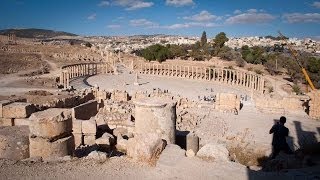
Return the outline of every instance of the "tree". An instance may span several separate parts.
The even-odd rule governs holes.
[[[214,43],[214,47],[222,48],[224,46],[225,42],[226,42],[230,39],[227,38],[225,33],[223,32],[221,32],[215,36]]]
[[[207,38],[206,33],[204,30],[201,37],[201,47],[203,47],[206,43],[207,45]]]

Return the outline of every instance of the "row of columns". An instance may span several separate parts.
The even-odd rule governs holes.
[[[264,80],[263,76],[254,74],[249,72],[235,70],[204,67],[188,66],[184,66],[164,64],[141,63],[139,69],[141,74],[160,75],[165,76],[178,77],[190,79],[213,81],[231,85],[236,85],[241,87],[245,87],[247,89],[258,91],[263,93],[264,87]]]
[[[60,85],[64,87],[64,88],[68,88],[70,84],[69,84],[71,79],[74,78],[83,76],[87,76],[94,75],[100,73],[106,74],[114,72],[113,71],[112,66],[111,66],[106,63],[99,63],[101,64],[95,63],[88,63],[86,64],[78,64],[67,66],[62,68],[62,71],[60,75]]]

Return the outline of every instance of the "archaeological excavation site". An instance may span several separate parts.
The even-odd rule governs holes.
[[[287,74],[273,75],[262,69],[261,72],[251,70],[262,66],[248,64],[244,67],[236,66],[236,62],[215,57],[205,61],[195,61],[176,58],[162,62],[150,61],[133,53],[110,46],[105,42],[93,37],[59,37],[45,39],[22,38],[12,35],[1,35],[0,51],[0,179],[251,179],[320,179],[320,152],[319,148],[320,132],[320,91],[301,84],[301,93],[292,92],[291,87],[296,85],[289,81]],[[271,158],[273,151],[272,143],[273,135],[269,133],[270,128],[279,122],[281,116],[287,117],[285,126],[290,130],[286,140],[291,150],[289,154],[281,151],[275,158]],[[69,41],[82,43],[69,45]],[[82,42],[89,42],[90,46]]]

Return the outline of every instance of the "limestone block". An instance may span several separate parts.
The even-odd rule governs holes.
[[[29,119],[30,121],[30,133],[33,135],[44,138],[51,138],[49,139],[55,138],[62,135],[68,134],[72,132],[72,124],[71,113],[70,109],[54,108],[50,108],[50,109],[32,114]]]
[[[85,134],[83,137],[84,146],[85,145],[94,145],[96,140],[96,136],[94,135],[89,135]]]
[[[4,106],[9,104],[13,102],[9,100],[3,100],[1,101],[0,102],[0,118],[4,117],[3,116],[3,108]]]
[[[13,118],[0,118],[1,124],[1,126],[14,126],[14,122]]]
[[[81,134],[77,133],[73,133],[74,139],[75,147],[80,147],[78,146],[83,145],[83,134],[79,133]]]
[[[115,143],[115,139],[112,135],[108,133],[105,133],[102,135],[103,136],[95,140],[95,143],[101,147],[102,149],[106,149],[108,148]]]
[[[192,150],[194,154],[195,153],[196,154],[198,152],[199,148],[199,137],[192,133],[189,133],[186,137],[186,150],[189,151],[187,150]]]
[[[191,149],[190,149],[186,151],[186,156],[189,157],[194,157],[195,155],[194,151]]]
[[[81,134],[82,132],[82,124],[83,120],[76,119],[72,119],[72,132],[77,134]]]
[[[199,157],[206,160],[223,161],[229,161],[229,152],[226,147],[222,144],[212,143],[210,143],[205,145],[198,151],[197,156]]]
[[[151,162],[156,161],[164,148],[165,148],[166,144],[157,133],[148,133],[144,134],[137,134],[135,137],[128,140],[127,149],[127,155],[135,160],[142,161]]]
[[[3,109],[2,114],[3,112],[3,117],[8,118],[26,118],[30,116],[30,115],[36,111],[35,107],[33,104],[22,102],[15,102],[11,104],[9,104],[4,106]]]
[[[94,116],[98,113],[98,102],[93,100],[91,100],[87,102],[73,108],[72,109],[72,115],[73,119],[80,119],[87,120]]]
[[[125,128],[122,127],[118,127],[113,130],[113,135],[117,137],[119,136],[123,136],[127,134],[128,132],[129,131]]]
[[[127,139],[119,138],[118,137],[116,147],[118,151],[125,153],[127,152],[128,140]]]
[[[47,158],[62,157],[69,155],[72,155],[74,150],[74,140],[73,136],[70,136],[51,142],[46,139],[39,137],[34,137],[30,136],[29,138],[30,144],[29,149],[30,147],[30,157],[34,157],[39,156],[43,158]]]
[[[83,120],[82,123],[82,133],[85,134],[95,135],[97,130],[96,122],[94,118],[92,118],[88,120]]]
[[[28,134],[29,136],[29,130],[27,126],[23,126],[17,127],[18,126],[15,126],[11,127],[0,127],[0,158],[4,158],[8,159],[19,160],[24,159],[29,157],[29,139]]]
[[[20,119],[14,119],[14,126],[29,126],[29,122],[30,122],[28,118],[22,118]]]

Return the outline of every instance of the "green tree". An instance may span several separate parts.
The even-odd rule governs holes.
[[[206,33],[204,30],[201,37],[201,47],[205,46],[207,43],[207,38]]]
[[[227,38],[225,33],[223,32],[221,32],[215,36],[214,43],[214,47],[222,48],[224,46],[225,42],[226,42],[230,39]]]

